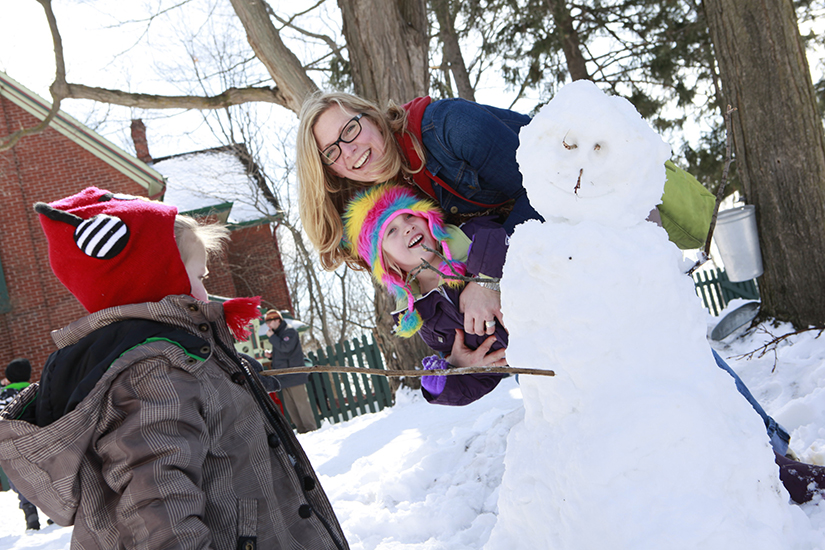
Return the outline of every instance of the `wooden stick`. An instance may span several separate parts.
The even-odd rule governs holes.
[[[401,377],[444,376],[465,374],[482,373],[519,374],[545,376],[555,376],[555,371],[547,370],[511,367],[472,367],[426,370],[386,370],[356,367],[351,367],[331,365],[309,367],[295,367],[271,370],[264,370],[259,374],[270,376],[290,374],[332,372],[357,373],[390,377]]]
[[[727,183],[727,178],[731,162],[732,162],[731,139],[732,132],[731,127],[731,114],[738,109],[728,106],[724,116],[726,131],[726,158],[720,183],[717,189],[715,205],[705,244],[701,252],[701,256],[694,266],[688,271],[688,275],[691,275],[710,258],[710,251],[712,238],[716,225],[719,207],[724,197],[724,193]]]

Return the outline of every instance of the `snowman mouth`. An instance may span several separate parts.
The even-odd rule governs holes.
[[[560,181],[555,181],[550,184],[567,193],[575,196],[579,199],[597,199],[615,193],[616,189],[609,186],[599,185],[592,180],[585,177],[584,170],[580,169],[573,177],[569,178],[571,181],[568,186],[562,185]]]
[[[409,242],[408,247],[408,248],[412,248],[416,246],[422,242],[423,240],[423,235],[417,235]]]

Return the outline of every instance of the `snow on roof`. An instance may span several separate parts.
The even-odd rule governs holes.
[[[233,203],[228,219],[229,223],[241,223],[257,221],[276,213],[276,209],[265,201],[253,176],[248,174],[245,166],[233,151],[218,149],[191,153],[160,159],[154,163],[153,167],[167,178],[167,188],[163,202],[177,206],[181,213],[228,203]]]

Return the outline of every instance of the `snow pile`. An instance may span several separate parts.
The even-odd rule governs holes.
[[[529,222],[516,228],[503,278],[503,305],[511,335],[508,359],[512,365],[556,370],[556,378],[524,377],[521,381],[526,413],[524,421],[510,432],[499,504],[499,519],[485,548],[622,549],[787,549],[797,521],[808,521],[797,507],[792,508],[778,475],[762,421],[736,389],[732,378],[716,366],[706,337],[705,316],[678,252],[662,229],[644,219],[661,198],[669,148],[625,99],[603,95],[591,82],[581,81],[565,86],[520,134],[519,161],[530,200],[548,223]]]
[[[746,327],[719,342],[715,342],[714,346],[723,357],[739,358],[739,365],[733,367],[759,402],[770,412],[772,417],[791,433],[791,447],[802,462],[825,465],[825,386],[825,363],[816,349],[825,348],[825,335],[815,330],[804,332],[782,341],[775,348],[764,343],[795,331],[787,322],[774,327],[769,321],[744,334]],[[725,311],[733,311],[749,301],[740,299],[730,302]],[[718,318],[710,317],[708,334],[725,314]]]

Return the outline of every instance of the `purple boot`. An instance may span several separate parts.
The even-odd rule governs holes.
[[[818,494],[825,497],[825,467],[798,462],[775,453],[775,460],[780,469],[780,479],[790,494],[791,498],[798,504],[809,502]]]

